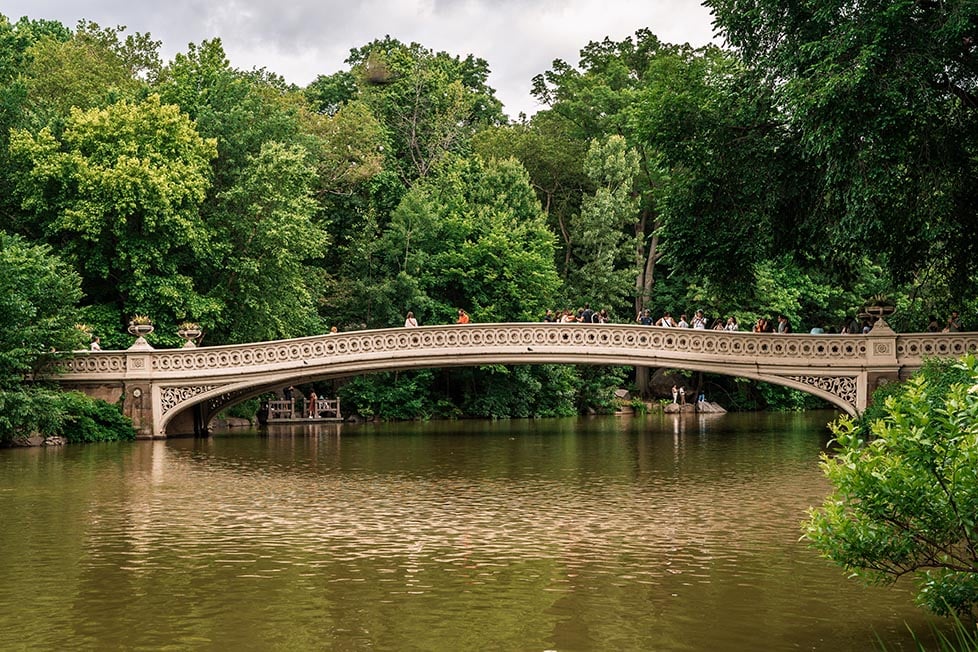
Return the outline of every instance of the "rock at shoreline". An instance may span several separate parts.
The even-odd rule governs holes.
[[[672,403],[666,405],[663,409],[664,413],[668,414],[689,413],[713,413],[717,414],[726,413],[726,410],[717,403],[706,401],[690,403],[683,405]]]

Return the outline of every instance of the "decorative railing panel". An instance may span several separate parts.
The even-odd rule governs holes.
[[[342,357],[406,353],[421,350],[465,348],[504,349],[515,347],[558,347],[579,350],[633,349],[637,353],[683,354],[712,359],[780,359],[789,358],[812,361],[858,361],[866,356],[867,338],[860,336],[815,336],[717,332],[622,325],[528,324],[487,324],[475,325],[365,331],[328,335],[298,340],[185,350],[154,351],[152,355],[153,371],[170,372],[257,367]]]
[[[939,357],[959,357],[969,353],[978,352],[978,333],[929,333],[927,334],[915,334],[897,335],[897,356],[901,361],[912,360],[919,364],[924,358]]]

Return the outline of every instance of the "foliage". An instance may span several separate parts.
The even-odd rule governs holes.
[[[339,388],[338,394],[346,412],[359,414],[368,418],[376,416],[387,419],[410,419],[427,418],[431,416],[433,408],[430,398],[433,373],[430,369],[410,372],[389,372],[353,378]]]
[[[531,184],[537,193],[551,229],[558,237],[556,261],[561,278],[566,279],[574,269],[571,256],[571,221],[579,209],[583,194],[590,189],[591,184],[582,167],[589,146],[588,142],[575,136],[568,128],[566,120],[552,112],[543,112],[534,116],[530,122],[484,129],[475,134],[472,141],[473,150],[484,160],[514,158],[520,161],[529,174]]]
[[[435,177],[412,187],[395,212],[382,245],[400,292],[389,294],[401,306],[401,315],[412,309],[424,323],[452,323],[458,307],[465,308],[475,321],[508,321],[535,320],[550,303],[560,283],[553,265],[553,238],[546,225],[524,169],[515,160],[483,162],[474,158],[448,160]]]
[[[623,367],[575,366],[579,376],[577,397],[577,413],[582,414],[592,413],[605,414],[614,413],[617,407],[615,391],[624,385],[627,377],[628,369]]]
[[[911,634],[917,650],[921,652],[926,652],[931,649],[935,649],[939,652],[973,652],[978,649],[978,626],[974,623],[969,624],[962,621],[956,614],[952,614],[952,626],[950,632],[946,632],[931,624],[930,629],[933,638],[937,644],[936,648],[929,647],[919,638],[917,633],[911,630]],[[880,640],[880,650],[888,650],[884,641]]]
[[[327,245],[327,237],[324,231],[311,221],[316,205],[311,196],[313,172],[303,148],[272,142],[264,144],[257,156],[249,157],[248,164],[234,186],[219,196],[223,204],[222,210],[235,217],[213,225],[219,244],[212,249],[212,258],[207,265],[216,284],[211,290],[211,297],[223,306],[222,319],[215,329],[223,340],[257,341],[304,335],[322,330],[315,311],[316,279],[305,263],[322,255]]]
[[[232,417],[246,419],[253,422],[255,419],[261,404],[261,398],[253,398],[233,405],[220,413],[218,417]]]
[[[579,214],[572,217],[570,223],[575,240],[571,243],[575,261],[574,270],[566,280],[567,296],[572,299],[585,300],[599,307],[621,306],[632,297],[636,274],[633,238],[626,238],[626,227],[633,222],[638,211],[638,203],[633,194],[634,177],[638,174],[639,156],[620,136],[611,136],[603,141],[593,140],[585,159],[585,171],[595,187],[595,192],[584,196]]]
[[[130,420],[123,415],[119,406],[110,404],[104,401],[91,398],[79,392],[58,392],[58,398],[64,412],[62,425],[57,433],[65,437],[68,443],[88,443],[102,441],[134,440],[137,434]]]
[[[142,70],[158,68],[158,56],[156,52],[160,44],[141,34],[130,35],[126,41],[119,42],[124,28],[104,29],[93,23],[82,22],[71,38],[66,40],[59,35],[47,36],[37,41],[26,53],[28,62],[21,78],[26,98],[24,109],[25,127],[36,128],[47,126],[57,133],[72,108],[87,109],[106,106],[120,99],[134,99],[143,84],[135,75]]]
[[[813,171],[805,185],[819,190],[811,211],[804,216],[805,233],[823,232],[817,246],[827,248],[838,260],[873,250],[898,282],[922,275],[942,282],[956,300],[974,295],[978,222],[974,218],[978,133],[976,84],[978,79],[974,29],[978,8],[967,0],[847,3],[828,0],[786,4],[777,0],[707,0],[720,31],[771,90],[784,117],[786,128]]]
[[[0,388],[7,389],[15,388],[50,362],[55,356],[51,351],[67,351],[88,347],[88,336],[73,326],[82,321],[75,305],[81,299],[80,280],[77,274],[53,253],[50,247],[42,244],[31,244],[18,237],[0,232],[0,296],[4,296],[4,309],[0,311]]]
[[[480,367],[471,372],[473,377],[470,388],[461,405],[462,413],[469,416],[488,418],[517,418],[571,416],[576,414],[574,402],[579,383],[572,369],[553,365],[535,366],[511,366],[496,365]]]
[[[783,386],[769,383],[756,383],[756,390],[761,400],[761,404],[757,408],[783,412],[822,409],[829,407],[824,400],[809,393]]]
[[[17,388],[0,390],[0,444],[10,444],[15,438],[35,434],[43,436],[63,436],[68,443],[87,443],[101,441],[133,440],[136,434],[131,422],[123,416],[119,407],[87,396],[78,392],[64,392],[33,386],[24,386]]]
[[[158,317],[209,313],[208,302],[194,288],[193,279],[182,270],[180,263],[206,250],[207,235],[195,214],[209,186],[208,162],[216,153],[214,142],[200,138],[189,119],[174,106],[162,104],[157,95],[135,103],[123,101],[103,109],[73,110],[60,138],[45,127],[35,134],[22,130],[13,132],[10,149],[25,171],[16,186],[24,208],[37,216],[50,239],[63,242],[63,255],[78,265],[86,281],[84,288],[93,302],[114,304],[126,314],[140,310]]]
[[[353,50],[347,60],[358,78],[359,98],[367,104],[386,130],[393,149],[391,162],[406,186],[425,177],[450,153],[461,154],[466,151],[468,140],[479,126],[503,123],[504,118],[500,103],[487,83],[489,68],[485,61],[470,55],[464,58],[430,50],[416,43],[406,45],[389,36]]]
[[[944,387],[931,382],[936,366],[926,375],[914,375],[901,390],[886,397],[884,415],[868,424],[872,439],[851,419],[843,418],[832,427],[839,449],[834,456],[823,455],[822,467],[835,489],[819,510],[811,510],[804,534],[821,553],[867,582],[890,583],[907,574],[918,578],[917,602],[938,614],[955,613],[973,618],[978,615],[978,559],[975,524],[978,507],[978,359],[967,355],[956,369],[966,379]]]

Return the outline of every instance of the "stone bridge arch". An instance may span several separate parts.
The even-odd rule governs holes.
[[[817,395],[853,415],[865,408],[871,393],[880,382],[902,380],[929,355],[958,355],[978,349],[978,334],[896,334],[884,324],[868,335],[784,335],[663,328],[637,325],[595,324],[510,323],[453,325],[370,330],[233,346],[81,353],[66,361],[62,383],[111,401],[123,398],[126,411],[144,438],[200,432],[217,412],[229,405],[284,385],[374,372],[439,367],[502,364],[585,364],[664,367],[743,377],[791,387]]]

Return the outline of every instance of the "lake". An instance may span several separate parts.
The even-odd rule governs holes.
[[[7,560],[0,569],[0,649],[273,650],[860,650],[877,649],[877,635],[892,649],[913,649],[907,623],[927,641],[932,618],[912,604],[911,586],[864,588],[798,540],[807,507],[820,504],[829,489],[817,463],[829,439],[829,411],[798,414],[655,415],[548,420],[301,425],[216,433],[211,438],[0,450],[0,537]]]

